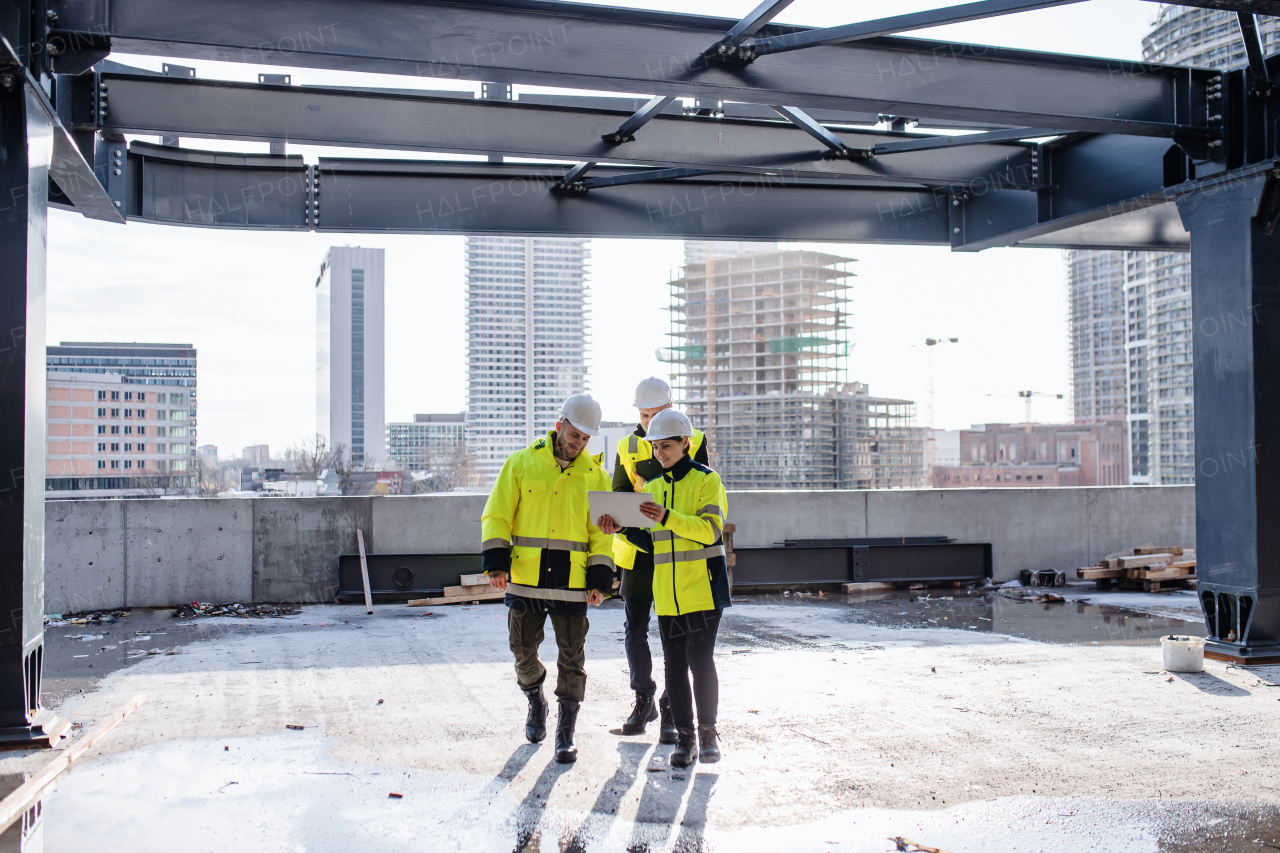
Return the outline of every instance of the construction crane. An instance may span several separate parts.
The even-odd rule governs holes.
[[[1031,409],[1033,397],[1049,397],[1061,400],[1065,397],[1062,393],[1055,394],[1025,390],[1017,392],[1019,397],[1025,398],[1025,432],[1029,434],[1032,430],[1032,424]]]
[[[934,351],[932,348],[944,343],[956,344],[960,340],[955,337],[925,338],[925,345],[929,348],[929,365],[928,370],[929,378],[928,393],[929,397],[928,414],[928,427],[932,429],[935,425],[934,420],[934,364],[933,355]]]
[[[1064,399],[1065,394],[1057,393],[1040,392],[1029,390],[1021,390],[1017,392],[1017,397],[1025,399],[1025,432],[1029,434],[1032,430],[1032,416],[1031,411],[1032,403],[1032,399],[1036,397],[1045,397],[1057,399]],[[989,394],[986,396],[998,396],[993,394]]]

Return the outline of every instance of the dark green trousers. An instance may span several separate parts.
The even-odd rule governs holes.
[[[550,617],[558,648],[558,676],[554,693],[558,699],[572,699],[581,702],[585,694],[586,675],[585,666],[585,640],[590,626],[586,615],[567,615],[508,608],[509,644],[515,658],[515,668],[519,684],[523,687],[531,687],[543,684],[547,671],[539,658],[538,649],[545,636],[544,629],[546,618]]]

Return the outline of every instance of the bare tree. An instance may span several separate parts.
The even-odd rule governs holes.
[[[451,491],[477,485],[479,481],[479,473],[474,455],[470,453],[463,441],[453,445],[440,447],[427,446],[419,449],[416,459],[410,468],[428,473],[426,480],[415,483],[415,491],[439,492]]]
[[[341,468],[350,468],[345,463],[345,446],[340,443],[330,449],[323,435],[316,434],[313,438],[296,441],[285,450],[285,459],[295,470],[317,480],[325,469],[337,471]]]

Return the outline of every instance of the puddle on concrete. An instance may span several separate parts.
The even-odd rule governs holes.
[[[1073,601],[1037,604],[1029,600],[1015,600],[988,589],[934,589],[926,590],[900,590],[850,595],[830,593],[824,596],[774,593],[735,596],[735,607],[760,604],[828,607],[840,609],[847,621],[885,627],[910,628],[947,628],[1007,635],[1050,643],[1116,645],[1157,645],[1161,637],[1169,634],[1206,636],[1204,622],[1152,615],[1090,601]],[[808,638],[793,634],[771,636],[744,625],[760,646],[794,648],[809,639],[819,646],[823,637]]]
[[[45,628],[44,669],[42,699],[45,706],[55,708],[71,695],[89,691],[105,676],[128,665],[149,659],[149,655],[129,655],[130,651],[178,649],[193,642],[244,634],[304,629],[314,623],[325,622],[324,616],[310,610],[302,615],[280,618],[248,618],[204,617],[192,619],[174,618],[170,609],[132,609],[129,615],[107,624],[51,626]]]

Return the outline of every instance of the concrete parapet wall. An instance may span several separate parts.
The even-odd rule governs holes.
[[[97,500],[48,502],[46,513],[46,612],[171,605],[189,601],[316,602],[331,600],[338,583],[337,556],[356,551],[355,529],[363,529],[367,551],[382,553],[474,553],[479,548],[483,494],[360,497],[172,500]],[[1195,546],[1195,492],[1192,486],[1038,489],[958,489],[857,491],[766,491],[729,493],[730,520],[737,524],[737,547],[766,547],[786,539],[944,535],[963,541],[992,543],[996,580],[1007,580],[1023,569],[1075,569],[1142,542]]]

